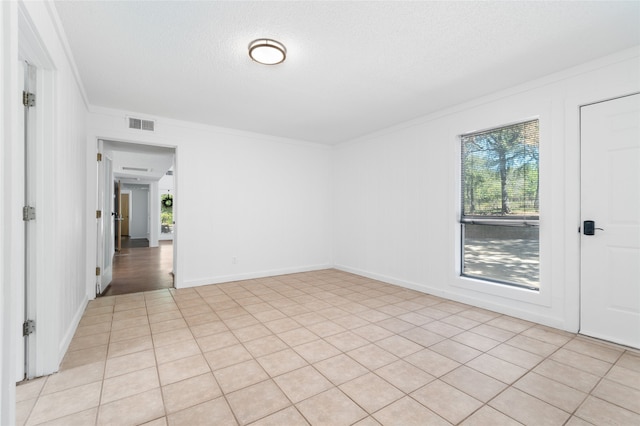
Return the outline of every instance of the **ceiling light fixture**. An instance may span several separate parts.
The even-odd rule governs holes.
[[[258,39],[251,42],[248,47],[249,49],[249,56],[256,62],[267,65],[273,65],[281,63],[286,59],[286,47],[281,43],[271,39]]]

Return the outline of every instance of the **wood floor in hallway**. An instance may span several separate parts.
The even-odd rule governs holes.
[[[109,296],[164,289],[173,287],[173,246],[172,241],[161,241],[159,247],[144,247],[122,248],[121,252],[114,257],[113,270],[113,279],[111,284],[103,294],[103,296]]]

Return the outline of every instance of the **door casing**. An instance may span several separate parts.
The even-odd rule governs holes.
[[[632,286],[640,275],[632,269],[640,264],[640,260],[631,247],[637,247],[640,239],[633,241],[635,234],[633,226],[614,219],[612,204],[612,200],[603,198],[619,192],[609,187],[615,177],[628,171],[631,176],[638,167],[632,160],[634,154],[627,149],[615,148],[629,163],[625,169],[620,161],[614,163],[603,154],[612,155],[617,153],[595,153],[596,146],[604,146],[607,140],[620,141],[637,140],[635,133],[608,138],[615,130],[620,131],[623,125],[620,115],[630,120],[639,119],[638,110],[633,113],[618,112],[618,125],[614,127],[611,121],[598,128],[597,124],[607,108],[615,107],[636,108],[640,100],[640,94],[636,93],[582,106],[580,111],[581,119],[581,172],[580,273],[580,332],[594,337],[640,348],[640,292],[634,298]],[[636,198],[636,210],[639,204],[637,191],[631,183],[632,190],[622,188],[622,198],[631,197],[630,205],[633,210],[633,198]],[[594,220],[596,229],[594,235],[585,235],[584,220]],[[610,167],[607,173],[597,173],[602,164],[617,168],[614,174]],[[622,255],[619,250],[625,250],[630,257],[624,262],[619,262]],[[620,279],[611,279],[615,271],[624,271]],[[608,248],[610,255],[612,248],[619,251],[614,257],[606,256]],[[627,296],[614,302],[615,297],[625,292]],[[640,215],[638,211],[631,211],[629,216]],[[611,271],[612,263],[617,263],[616,269]],[[622,232],[624,226],[632,228]],[[637,133],[640,123],[634,128]],[[627,286],[619,286],[624,281]]]
[[[97,211],[100,211],[100,217],[96,219],[96,239],[97,243],[96,252],[96,266],[100,269],[99,274],[96,274],[96,295],[101,294],[111,282],[112,278],[112,268],[114,252],[114,215],[113,198],[112,159],[104,153],[103,144],[103,140],[98,140],[98,153],[100,153],[100,159],[97,163],[97,174],[98,178],[96,187],[97,191],[96,199],[97,203]]]
[[[109,214],[118,212],[118,199],[117,187],[122,184],[115,180],[112,172],[108,177],[103,173],[97,172],[97,188],[104,188],[98,191],[98,200],[102,200],[101,191],[108,191],[111,197],[108,204],[105,198],[104,204],[100,205],[100,201],[98,201],[98,209],[102,208],[102,221],[111,220],[113,234],[110,241],[115,242],[115,246],[111,246],[115,253],[119,252],[118,241],[118,230],[120,222]],[[105,136],[96,136],[96,142],[97,153],[102,153],[103,158],[108,157],[104,143],[112,141],[120,143],[129,143],[170,148],[174,149],[174,200],[178,197],[177,183],[177,166],[178,148],[175,146],[145,143],[141,141],[131,141]],[[159,200],[158,186],[156,181],[149,184],[149,193],[148,210],[150,215],[155,215],[157,208],[157,218],[148,220],[148,227],[156,226],[157,230],[149,233],[149,241],[157,244],[160,231],[160,212],[159,203],[153,204],[152,200]],[[179,260],[177,222],[179,208],[174,207],[173,263],[174,282],[179,282],[177,267]],[[101,235],[100,230],[102,222],[98,221],[97,253],[98,265],[102,263],[100,255],[109,249],[105,245],[110,237],[106,235]],[[99,286],[100,280],[96,286],[96,297],[106,290],[106,284]],[[130,205],[129,216],[131,219],[131,206],[132,202],[130,197]]]

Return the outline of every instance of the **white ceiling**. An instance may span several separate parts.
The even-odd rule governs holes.
[[[339,1],[230,2],[206,1],[173,2],[139,1],[55,1],[56,6],[67,35],[90,104],[327,144],[338,143],[640,44],[640,1],[457,2]],[[278,66],[265,66],[252,62],[247,54],[247,45],[256,38],[273,38],[287,45],[288,59]]]
[[[103,154],[107,155],[111,158],[113,170],[114,178],[126,183],[147,183],[157,181],[163,177],[168,170],[172,168],[174,160],[175,149],[157,146],[111,141],[104,140],[103,143]],[[131,168],[143,169],[145,170],[127,170]]]

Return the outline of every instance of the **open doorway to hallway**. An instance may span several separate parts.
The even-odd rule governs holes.
[[[111,172],[99,172],[102,204],[102,220],[98,220],[98,253],[98,266],[104,268],[97,271],[96,295],[115,295],[169,288],[173,287],[175,253],[173,244],[175,220],[173,213],[175,148],[101,139],[98,144],[103,158],[98,161],[108,164]]]
[[[113,266],[113,277],[111,283],[101,295],[105,296],[125,294],[169,288],[173,288],[173,240],[160,241],[158,247],[149,247],[148,241],[143,239],[132,239],[128,237],[123,237],[121,251],[115,255]]]

